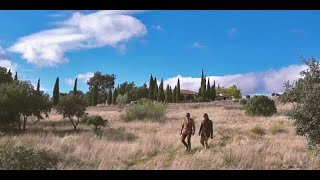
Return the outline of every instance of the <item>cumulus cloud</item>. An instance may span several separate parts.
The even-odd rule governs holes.
[[[87,73],[79,74],[75,77],[79,80],[78,81],[85,83],[87,83],[87,80],[88,82],[90,78],[94,76],[94,73],[90,72],[85,72]],[[66,84],[71,86],[74,85],[75,78],[67,78],[65,81]]]
[[[207,47],[202,44],[198,42],[194,42],[192,45],[192,48],[203,49],[204,49],[205,47]]]
[[[233,27],[227,30],[227,32],[228,36],[232,37],[239,33],[239,29],[234,27]]]
[[[144,24],[136,18],[129,14],[137,13],[137,11],[123,11],[99,11],[87,14],[85,14],[78,12],[73,13],[71,17],[63,21],[56,23],[57,27],[52,29],[44,30],[21,38],[7,50],[21,54],[21,57],[30,63],[40,66],[55,66],[61,64],[67,63],[68,61],[67,57],[65,57],[65,53],[70,51],[108,46],[123,49],[124,44],[128,42],[131,38],[142,36],[146,34],[147,30]]]
[[[242,74],[238,74],[221,76],[207,76],[207,79],[210,79],[210,83],[212,86],[214,79],[217,87],[218,83],[222,87],[229,87],[235,85],[240,88],[243,95],[250,94],[255,94],[259,92],[264,92],[268,93],[277,92],[281,92],[284,90],[283,83],[288,80],[292,82],[300,77],[299,72],[307,68],[303,65],[291,65],[277,70],[269,70],[261,72],[254,72]],[[185,89],[195,91],[197,92],[199,90],[201,78],[189,77],[184,77],[180,75],[164,80],[164,85],[170,84],[173,88],[176,85],[178,77],[180,79],[180,83],[181,89]]]
[[[0,66],[3,67],[4,67],[11,70],[12,74],[16,74],[15,73],[17,70],[17,64],[13,63],[11,60],[11,59],[6,53],[2,47],[0,47]]]

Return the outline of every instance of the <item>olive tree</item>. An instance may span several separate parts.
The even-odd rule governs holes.
[[[283,102],[294,102],[295,104],[292,110],[288,114],[289,118],[293,120],[297,134],[307,137],[310,145],[320,145],[320,115],[319,111],[320,103],[320,62],[313,58],[307,60],[302,58],[302,60],[306,66],[306,69],[300,72],[301,78],[291,83],[289,81],[285,83],[285,91],[282,95],[280,99]]]
[[[57,112],[63,116],[63,118],[68,118],[76,131],[78,125],[80,121],[80,118],[84,116],[85,115],[86,107],[86,102],[83,96],[75,95],[72,93],[62,97],[61,98],[57,107]],[[77,119],[75,120],[74,118],[76,117]]]

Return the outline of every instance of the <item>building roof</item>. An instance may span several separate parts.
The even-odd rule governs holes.
[[[196,95],[199,93],[197,92],[196,92],[188,90],[180,90],[180,94],[183,95]]]

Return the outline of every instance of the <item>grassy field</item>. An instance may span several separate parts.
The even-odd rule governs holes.
[[[12,133],[2,134],[0,140],[0,145],[9,141],[17,145],[42,149],[49,149],[57,153],[64,160],[59,165],[59,169],[98,169],[102,170],[109,169],[320,169],[320,157],[315,151],[308,149],[307,140],[303,137],[297,136],[291,121],[284,115],[293,105],[277,105],[278,113],[271,117],[250,117],[245,115],[244,111],[237,105],[212,104],[169,104],[166,114],[166,122],[145,122],[141,121],[123,122],[119,115],[124,112],[116,107],[88,107],[87,112],[92,115],[99,115],[110,122],[108,127],[102,128],[102,134],[98,135],[94,133],[91,127],[79,124],[78,131],[74,131],[69,121],[63,120],[61,116],[52,111],[50,118],[36,123],[31,119],[26,132],[17,134]],[[185,148],[180,141],[180,123],[186,112],[190,112],[196,123],[197,132],[201,121],[203,113],[207,113],[214,124],[214,138],[209,140],[210,148],[206,151],[200,144],[200,137],[196,135],[192,137],[192,149],[190,153],[185,152]]]

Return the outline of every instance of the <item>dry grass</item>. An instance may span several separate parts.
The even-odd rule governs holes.
[[[9,141],[31,147],[50,149],[60,154],[65,160],[58,168],[63,169],[319,169],[320,158],[308,149],[306,139],[296,135],[291,122],[281,113],[271,117],[250,117],[245,115],[243,110],[237,109],[226,109],[220,105],[199,105],[195,108],[189,104],[180,104],[178,105],[169,105],[166,114],[167,118],[166,122],[123,122],[120,118],[121,111],[115,107],[102,107],[88,108],[88,114],[99,115],[109,120],[109,127],[103,128],[103,134],[99,136],[95,135],[90,127],[79,125],[79,132],[74,132],[70,123],[54,112],[52,112],[49,120],[44,120],[35,125],[33,121],[29,122],[28,132],[20,134],[7,133],[0,138],[0,144]],[[208,113],[210,118],[214,123],[214,138],[209,140],[210,146],[209,150],[204,150],[199,142],[200,137],[196,135],[192,137],[192,150],[190,154],[185,152],[179,136],[181,119],[186,112],[190,112],[196,123],[197,132],[204,113]],[[255,134],[251,131],[256,125],[266,130],[264,135]],[[286,111],[293,106],[279,104],[278,108],[281,112]],[[279,133],[279,125],[286,130]]]

